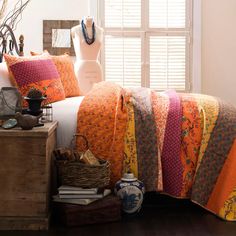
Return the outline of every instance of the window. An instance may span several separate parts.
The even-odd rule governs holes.
[[[114,82],[126,87],[141,87],[139,86],[149,87],[156,90],[175,89],[179,91],[190,91],[192,47],[191,41],[192,33],[192,0],[100,0],[100,15],[101,23],[105,33],[104,46],[101,55],[102,63],[106,80]]]

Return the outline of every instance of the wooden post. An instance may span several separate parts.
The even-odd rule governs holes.
[[[20,44],[19,42],[19,56],[24,56],[24,36],[22,35],[20,35],[19,40]]]

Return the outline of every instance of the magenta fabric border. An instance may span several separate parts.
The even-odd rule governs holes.
[[[59,79],[59,75],[57,69],[55,65],[51,59],[48,59],[44,60],[39,60],[25,61],[17,63],[11,66],[10,67],[10,68],[19,87],[22,87],[29,84],[45,80]]]
[[[166,92],[169,97],[170,104],[169,105],[169,111],[167,119],[165,134],[163,148],[162,156],[161,158],[162,162],[163,180],[163,191],[174,196],[180,196],[181,191],[183,183],[183,167],[181,161],[180,155],[181,147],[181,136],[182,114],[182,108],[180,99],[176,92],[171,90]]]

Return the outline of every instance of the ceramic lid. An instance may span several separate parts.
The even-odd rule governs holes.
[[[132,173],[124,173],[123,178],[122,176],[121,180],[126,181],[133,181],[137,180],[137,178],[133,176],[135,175]]]

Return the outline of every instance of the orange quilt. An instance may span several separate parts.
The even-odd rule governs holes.
[[[111,185],[121,178],[123,172],[131,171],[143,182],[147,191],[156,191],[180,198],[187,198],[224,219],[231,221],[236,221],[236,108],[216,98],[210,96],[194,94],[178,94],[173,91],[158,93],[149,89],[142,88],[136,89],[124,89],[117,85],[107,82],[100,82],[85,97],[78,112],[78,119],[77,132],[87,136],[90,150],[97,156],[109,160],[111,164]],[[77,139],[77,147],[80,151],[83,147],[83,140]]]

